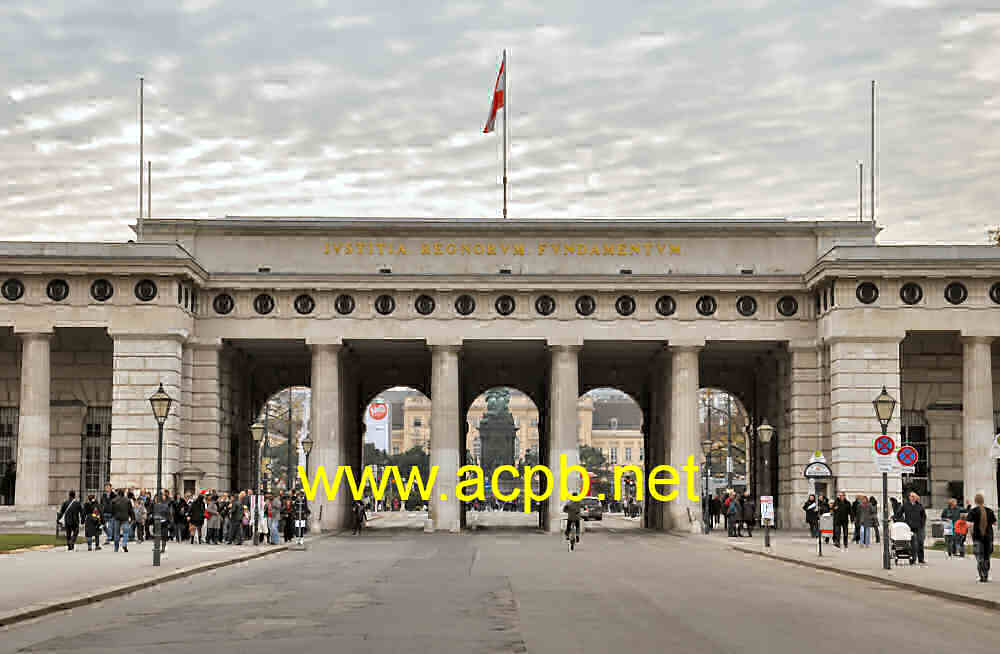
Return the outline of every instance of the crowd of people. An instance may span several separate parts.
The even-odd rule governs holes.
[[[261,493],[254,497],[252,490],[228,493],[209,490],[172,497],[166,489],[159,500],[147,489],[114,489],[109,483],[100,496],[91,495],[81,501],[72,490],[58,512],[57,522],[65,533],[68,550],[74,550],[82,526],[89,551],[102,550],[101,537],[103,533],[105,546],[113,545],[115,551],[128,552],[128,541],[139,542],[155,537],[162,528],[163,548],[170,541],[215,545],[241,545],[248,540],[279,544],[282,538],[287,542],[307,531],[309,507],[303,493]]]
[[[748,491],[744,491],[741,495],[733,489],[728,489],[722,493],[713,495],[708,499],[707,508],[711,527],[718,527],[720,522],[724,522],[728,537],[743,537],[746,530],[746,537],[752,537],[752,531],[757,519],[756,503]]]
[[[802,507],[812,538],[820,538],[820,517],[831,513],[833,529],[833,543],[835,547],[848,549],[850,528],[853,524],[853,542],[863,548],[869,547],[872,535],[876,543],[880,543],[878,503],[875,498],[859,495],[851,502],[841,491],[832,503],[823,495],[810,495]],[[993,510],[985,506],[983,494],[976,494],[972,505],[967,503],[963,509],[958,499],[952,497],[940,515],[948,556],[965,557],[966,539],[971,533],[980,581],[988,581],[994,538],[994,529],[997,519]],[[910,563],[926,566],[924,544],[926,536],[927,513],[916,492],[905,493],[901,501],[894,497],[890,498],[891,508],[889,512],[891,521],[905,523],[911,534],[909,550]],[[830,543],[830,536],[824,536],[825,542]],[[888,539],[890,534],[882,534]]]

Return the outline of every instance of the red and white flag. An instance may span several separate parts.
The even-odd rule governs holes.
[[[504,107],[506,83],[505,80],[505,56],[499,71],[495,87],[489,116],[483,132],[488,133],[494,131],[497,114],[500,108]]]

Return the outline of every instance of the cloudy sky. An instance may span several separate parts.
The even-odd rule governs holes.
[[[146,76],[146,158],[153,161],[153,216],[218,217],[229,215],[498,216],[499,141],[482,133],[502,48],[509,51],[511,216],[520,217],[631,216],[783,216],[849,218],[857,216],[857,161],[868,163],[870,79],[879,80],[879,219],[883,242],[986,242],[986,228],[1000,220],[1000,14],[989,0],[932,0],[676,2],[435,2],[252,1],[174,0],[151,2],[3,0],[0,7],[0,171],[6,187],[0,201],[5,238],[51,240],[127,240],[138,209],[137,79]]]

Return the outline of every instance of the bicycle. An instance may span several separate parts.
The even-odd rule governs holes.
[[[569,551],[575,551],[575,546],[580,540],[580,531],[581,521],[574,522],[574,528],[572,532],[568,532],[567,527],[568,518],[561,518],[561,529],[563,532],[568,543]]]

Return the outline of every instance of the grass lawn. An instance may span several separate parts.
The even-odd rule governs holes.
[[[0,553],[23,548],[32,547],[40,545],[61,545],[65,546],[66,540],[65,536],[61,535],[57,538],[54,534],[12,533],[10,534],[0,534]],[[77,543],[85,543],[84,538],[78,538]]]
[[[945,543],[941,541],[937,541],[930,549],[941,551],[948,551]],[[974,557],[974,552],[973,545],[966,543],[966,552],[967,556]],[[1000,558],[1000,550],[997,550],[995,546],[992,554],[992,558]]]

